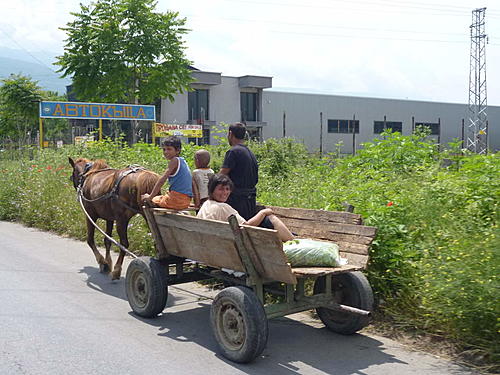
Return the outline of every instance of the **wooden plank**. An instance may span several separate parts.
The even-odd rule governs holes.
[[[161,216],[155,214],[155,218],[164,244],[169,254],[197,261],[213,267],[226,268],[242,272],[246,272],[234,244],[234,238],[228,223],[208,220],[204,220],[189,216],[172,213],[162,213]]]
[[[155,209],[155,218],[158,225],[161,229],[162,226],[179,228],[190,231],[194,233],[200,233],[204,235],[211,235],[215,233],[222,239],[230,240],[234,240],[234,236],[228,223],[223,221],[201,219],[191,216],[174,213],[158,213]]]
[[[264,299],[263,295],[261,291],[262,287],[262,279],[258,273],[250,256],[249,251],[252,247],[252,244],[247,241],[246,245],[245,242],[246,237],[243,233],[245,229],[240,227],[235,215],[231,215],[228,219],[232,231],[234,236],[234,241],[240,258],[243,264],[249,279],[250,285],[254,286],[254,289],[259,298],[259,300],[264,304]]]
[[[359,236],[372,237],[376,236],[376,228],[374,227],[361,225],[340,223],[326,222],[317,222],[297,219],[291,218],[283,218],[282,220],[288,227],[303,228],[303,230],[310,232],[319,233],[326,232],[324,233],[333,232],[343,234],[350,234]]]
[[[331,268],[333,267],[292,267],[292,271],[296,277],[318,277],[323,276],[327,274],[331,274],[342,273],[360,270],[362,267],[351,265],[346,265],[338,267]]]
[[[179,211],[179,210],[160,208],[156,207],[152,209],[155,211],[155,214],[160,214],[177,213],[181,213],[185,212],[190,214],[191,216],[191,213],[196,212],[197,209],[194,207],[189,207],[185,209]]]
[[[355,254],[363,255],[367,256],[369,253],[369,245],[363,245],[359,244],[340,241],[335,243],[339,246],[340,253],[341,252]]]
[[[318,210],[316,209],[292,208],[288,208],[275,206],[266,206],[273,210],[275,214],[281,218],[293,218],[305,220],[313,220],[314,222],[323,221],[351,224],[359,224],[361,221],[361,215],[347,212]]]
[[[156,222],[151,208],[143,206],[143,211],[147,222],[152,234],[157,252],[158,259],[167,258],[169,255],[166,250]]]
[[[357,254],[347,253],[340,251],[340,256],[348,259],[348,265],[351,265],[363,268],[363,269],[366,268],[369,258],[367,255],[361,255]]]
[[[262,228],[248,226],[244,226],[246,232],[255,249],[255,253],[260,260],[262,267],[264,270],[264,278],[267,280],[273,280],[291,284],[296,284],[297,281],[291,270],[291,268],[283,251],[282,243],[279,239],[275,230],[271,230]]]
[[[170,254],[195,260],[213,267],[231,269],[236,271],[247,272],[237,252],[234,241],[234,236],[228,223],[214,220],[208,220],[172,213],[163,213],[155,216],[165,246]],[[292,273],[282,248],[282,243],[277,236],[276,231],[272,230],[245,225],[243,227],[254,250],[250,255],[260,260],[253,260],[262,273],[261,277],[265,280],[272,280],[295,284],[296,280]]]
[[[366,245],[370,245],[373,241],[373,237],[362,236],[356,235],[333,232],[325,231],[319,229],[308,227],[302,226],[298,226],[290,225],[290,223],[287,223],[285,218],[283,221],[292,232],[296,234],[300,237],[331,241],[336,243],[341,242],[346,242],[359,244]]]

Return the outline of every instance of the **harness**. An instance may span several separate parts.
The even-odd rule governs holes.
[[[128,205],[120,199],[118,199],[118,193],[120,182],[128,175],[145,169],[144,167],[137,165],[131,165],[127,167],[128,169],[121,172],[115,182],[111,190],[108,192],[94,199],[90,199],[86,198],[83,194],[83,189],[86,179],[86,175],[90,170],[93,165],[92,161],[85,164],[83,172],[79,176],[77,190],[78,196],[83,200],[90,203],[102,200],[109,199],[115,199],[119,203],[128,209],[136,213],[140,213],[141,212],[132,207]],[[94,172],[96,173],[108,170],[112,170],[112,168],[106,168]]]

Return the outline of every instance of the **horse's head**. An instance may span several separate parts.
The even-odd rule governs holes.
[[[73,171],[70,177],[70,179],[72,182],[75,189],[77,189],[80,184],[82,183],[84,174],[90,169],[91,165],[92,165],[90,160],[88,159],[82,158],[78,158],[75,162],[70,156],[69,158],[69,162],[73,169]]]

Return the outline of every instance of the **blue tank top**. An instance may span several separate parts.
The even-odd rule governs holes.
[[[190,170],[184,158],[182,157],[177,157],[179,163],[178,168],[176,173],[168,177],[169,185],[170,185],[169,190],[175,191],[193,197],[192,190],[192,178]]]

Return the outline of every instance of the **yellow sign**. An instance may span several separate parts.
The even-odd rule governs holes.
[[[75,145],[83,144],[84,145],[89,141],[94,141],[94,136],[92,135],[88,136],[76,136],[74,137],[74,141]]]
[[[202,125],[182,124],[172,124],[154,123],[154,132],[156,137],[161,137],[173,135],[176,136],[180,136],[192,138],[203,138],[203,130]]]

